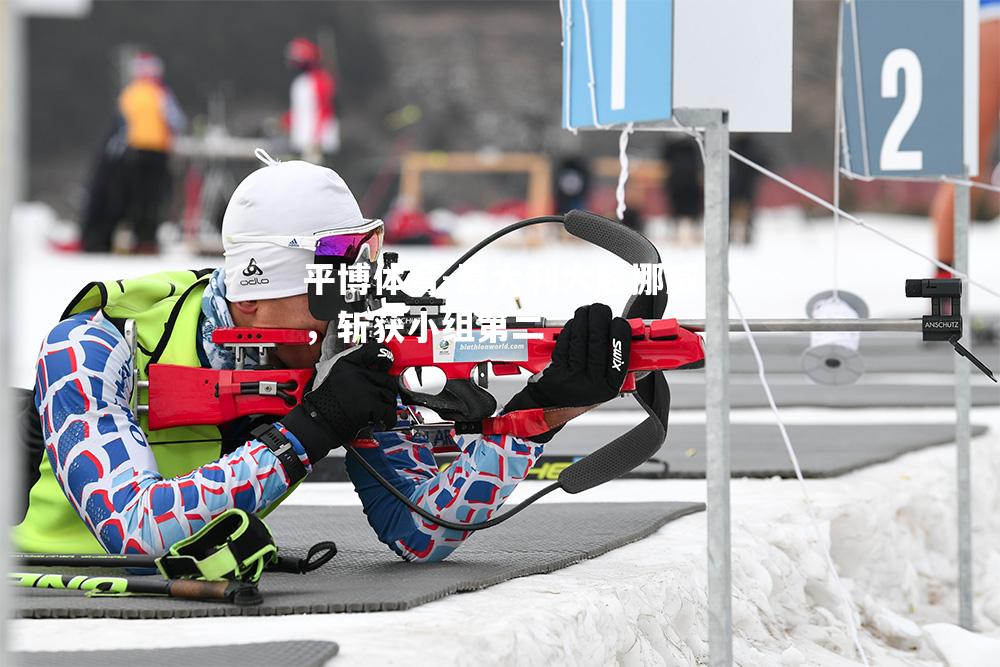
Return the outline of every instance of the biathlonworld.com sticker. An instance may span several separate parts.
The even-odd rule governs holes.
[[[460,340],[456,332],[433,332],[433,362],[446,362],[515,361],[528,361],[528,340],[515,338],[514,332],[504,330],[488,332],[473,330],[470,335]]]

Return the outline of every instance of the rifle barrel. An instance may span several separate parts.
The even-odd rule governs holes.
[[[851,319],[806,319],[748,319],[747,324],[752,332],[780,332],[784,333],[797,332],[829,332],[833,331],[852,332],[871,332],[876,331],[922,333],[922,319],[873,319],[869,318]],[[677,320],[680,326],[693,332],[705,332],[705,320]],[[740,332],[744,330],[742,320],[730,319],[729,324],[729,332]]]
[[[871,332],[875,331],[917,333],[922,333],[922,319],[812,319],[804,318],[802,319],[748,319],[747,323],[753,333],[827,332],[832,331],[857,332]],[[700,333],[705,331],[705,320],[695,320],[678,320],[678,324],[684,329]],[[731,319],[728,326],[729,332],[743,332],[742,321],[737,319]],[[551,320],[545,319],[546,327],[562,328],[568,320]],[[647,325],[652,320],[646,320]]]

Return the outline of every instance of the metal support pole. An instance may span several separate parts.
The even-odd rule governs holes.
[[[971,506],[970,449],[971,432],[970,427],[971,394],[970,379],[970,367],[966,359],[955,356],[955,406],[956,410],[958,547],[959,572],[958,581],[959,605],[959,625],[970,631],[974,629],[973,606],[973,582]],[[968,245],[968,236],[970,217],[970,188],[966,185],[955,185],[954,224],[954,266],[957,270],[967,274],[969,270]],[[968,287],[966,283],[962,298],[963,331],[969,332]]]
[[[706,261],[706,446],[708,597],[709,615],[709,664],[713,667],[729,667],[732,663],[731,559],[730,508],[730,451],[728,381],[729,367],[728,268],[729,220],[729,146],[728,112],[721,110],[674,110],[677,121],[702,131],[704,154],[704,230]]]
[[[706,253],[706,334],[708,338],[706,372],[707,480],[709,638],[710,662],[711,667],[727,667],[732,664],[730,484],[730,435],[728,385],[729,365],[728,311],[729,179],[729,147],[728,112],[718,112],[716,121],[706,125],[704,132],[705,153],[704,178],[704,230]]]

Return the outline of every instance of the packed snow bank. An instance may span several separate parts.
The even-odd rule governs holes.
[[[735,663],[742,665],[807,664],[834,665],[854,663],[856,659],[842,615],[838,596],[820,551],[832,544],[832,557],[862,617],[862,642],[873,664],[938,664],[936,656],[917,624],[955,620],[957,613],[954,448],[945,447],[909,456],[899,461],[834,480],[808,482],[822,526],[822,543],[815,541],[793,481],[737,482],[733,488],[733,614]],[[604,572],[608,577],[633,579],[638,590],[656,595],[640,597],[627,614],[637,642],[628,652],[604,657],[628,662],[629,655],[639,655],[641,664],[693,664],[706,658],[702,642],[706,634],[703,520],[697,520],[697,529],[667,547],[665,571],[619,563],[621,570]],[[990,435],[976,442],[974,471],[977,627],[986,632],[996,632],[999,619],[991,616],[992,603],[1000,592],[1000,525],[997,486],[1000,463],[997,435]],[[659,621],[644,629],[648,613]],[[656,549],[648,539],[642,546]]]
[[[928,642],[944,661],[948,667],[995,667],[1000,664],[1000,640],[982,636],[965,630],[957,626],[943,623],[926,625],[923,629],[927,636]]]
[[[521,578],[479,592],[453,596],[409,611],[374,614],[146,621],[85,620],[13,622],[13,648],[23,650],[91,649],[214,644],[244,636],[259,641],[287,639],[329,639],[342,643],[335,665],[414,664],[466,664],[693,665],[707,662],[707,617],[704,513],[671,523],[647,539],[552,574]],[[796,482],[785,480],[733,480],[733,610],[735,663],[744,666],[858,664],[821,551],[833,539],[833,558],[862,616],[862,642],[873,664],[942,665],[919,625],[953,621],[956,617],[954,447],[928,449],[839,479],[808,481],[821,524],[822,542],[815,541]],[[1000,620],[987,611],[1000,594],[1000,495],[1000,438],[991,433],[974,442],[975,543],[978,628],[995,634]],[[576,496],[549,497],[553,502],[703,499],[704,483],[692,480],[650,481],[619,481]],[[344,484],[318,484],[306,489],[309,503],[357,503]],[[529,483],[517,491],[520,498],[538,488]]]

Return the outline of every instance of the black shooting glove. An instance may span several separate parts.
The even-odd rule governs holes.
[[[377,430],[395,425],[398,387],[397,378],[387,373],[393,362],[392,352],[383,345],[369,343],[336,358],[329,372],[320,385],[304,395],[302,403],[287,414],[280,422],[299,439],[313,464],[322,459],[331,449],[352,442],[362,429],[373,426]]]
[[[504,408],[504,413],[534,408],[586,407],[606,402],[618,395],[627,375],[631,338],[630,324],[621,317],[612,318],[612,312],[608,306],[599,303],[580,307],[558,336],[550,365],[538,376],[533,377],[522,391],[515,395]],[[531,438],[536,442],[548,442],[558,431],[560,427]]]

